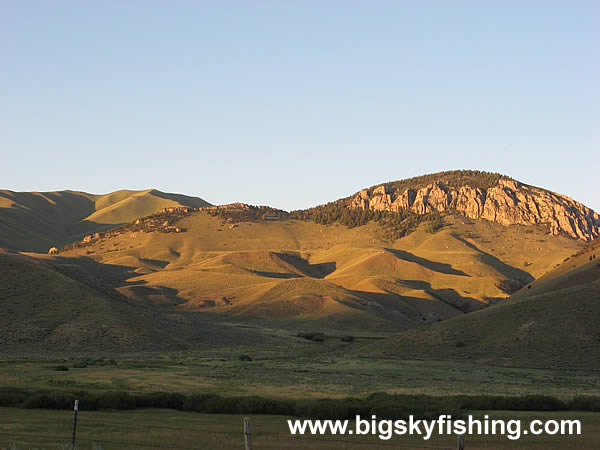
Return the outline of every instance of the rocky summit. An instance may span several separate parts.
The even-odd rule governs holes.
[[[390,183],[363,190],[351,198],[349,206],[352,209],[365,209],[396,212],[405,209],[421,214],[433,212],[457,211],[472,219],[486,219],[506,226],[516,224],[525,225],[540,224],[548,224],[550,233],[554,235],[563,234],[586,241],[592,240],[600,235],[600,216],[595,211],[568,197],[543,189],[527,185],[506,177],[498,177],[495,185],[483,187],[474,185],[467,180],[459,186],[454,183],[448,183],[443,180],[435,180],[424,186],[406,187]]]

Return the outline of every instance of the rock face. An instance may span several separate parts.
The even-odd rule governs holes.
[[[488,188],[474,188],[466,184],[459,187],[449,187],[442,182],[437,181],[417,189],[406,188],[402,191],[385,185],[379,186],[371,190],[362,190],[351,199],[349,208],[355,208],[397,212],[404,208],[419,214],[424,214],[434,211],[457,211],[472,219],[486,219],[506,226],[515,224],[528,225],[543,223],[549,224],[552,235],[563,233],[572,237],[588,241],[600,236],[600,216],[592,210],[568,197],[542,189],[526,185],[507,178],[501,178],[496,185]]]

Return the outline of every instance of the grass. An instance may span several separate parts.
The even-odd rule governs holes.
[[[238,449],[243,446],[242,415],[210,415],[167,410],[136,410],[120,412],[80,412],[78,418],[77,447],[110,449],[123,448],[183,448]],[[384,442],[375,436],[290,436],[287,425],[287,416],[250,416],[251,434],[254,447],[264,449],[299,448],[328,449],[351,448],[416,448],[420,447],[455,448],[456,438],[452,436],[440,436],[436,434],[428,442],[417,436],[398,436]],[[68,411],[23,410],[11,408],[0,408],[0,446],[9,448],[12,444],[18,448],[68,448],[71,436],[73,413]],[[501,436],[466,436],[465,443],[468,448],[504,448],[555,449],[564,448],[593,449],[600,438],[600,413],[504,412],[489,412],[490,419],[520,419],[527,423],[533,419],[578,419],[582,421],[582,436],[523,436],[519,441],[513,441]],[[482,412],[476,414],[479,418],[486,413]]]
[[[70,249],[56,256],[29,254],[28,267],[14,255],[2,255],[2,268],[7,275],[0,282],[0,305],[6,313],[0,321],[8,332],[0,347],[8,351],[47,349],[72,351],[83,350],[138,351],[152,348],[166,350],[191,348],[199,343],[264,343],[271,340],[263,330],[268,327],[299,332],[390,334],[418,326],[451,319],[505,300],[508,295],[497,286],[529,282],[581,247],[582,243],[559,236],[547,236],[543,227],[506,227],[484,221],[470,221],[459,215],[446,215],[444,228],[432,234],[423,227],[403,239],[391,242],[376,223],[354,228],[293,220],[273,220],[242,222],[231,228],[225,218],[194,210],[178,221],[179,233],[129,231],[95,240],[89,245]],[[133,202],[143,210],[150,196],[159,202],[174,201],[171,196],[154,191],[135,193],[127,191],[96,200],[98,211],[140,211],[122,202]],[[256,328],[243,329],[235,325],[242,323]]]
[[[361,350],[366,355],[384,355],[390,357],[457,360],[467,360],[484,364],[538,367],[553,365],[560,368],[600,369],[600,330],[597,318],[600,317],[600,305],[597,300],[600,294],[600,266],[593,257],[598,248],[596,242],[573,257],[565,259],[563,263],[547,274],[513,295],[510,300],[483,310],[418,330],[410,330],[388,340],[366,346]]]
[[[431,235],[424,228],[396,242],[387,241],[380,227],[374,223],[351,229],[337,225],[324,225],[294,220],[242,222],[232,229],[220,218],[205,212],[195,212],[178,222],[184,233],[129,233],[105,239],[83,248],[74,248],[52,259],[55,263],[79,265],[123,294],[138,301],[173,307],[178,310],[216,313],[237,320],[306,321],[324,319],[335,329],[398,330],[426,322],[450,318],[506,298],[506,294],[497,287],[502,280],[513,279],[525,283],[542,274],[555,263],[580,248],[581,243],[562,237],[547,237],[541,228],[533,228],[531,233],[524,234],[521,227],[503,227],[498,224],[468,221],[460,216],[447,216],[445,228]],[[540,252],[540,241],[543,237],[545,241]]]
[[[266,347],[248,345],[236,347],[234,353],[230,348],[212,349],[207,347],[193,352],[109,356],[97,355],[116,359],[116,365],[89,365],[85,368],[73,368],[81,358],[29,358],[5,359],[0,362],[0,386],[32,390],[37,389],[99,392],[120,390],[138,393],[157,391],[178,392],[206,392],[229,396],[257,395],[272,398],[340,398],[350,396],[363,397],[377,391],[402,394],[424,394],[438,396],[465,394],[490,394],[490,386],[494,386],[493,393],[499,395],[539,394],[568,399],[578,395],[600,395],[600,379],[595,371],[564,371],[484,366],[466,363],[363,358],[344,354],[350,347],[364,342],[364,338],[357,338],[357,342],[351,344],[343,343],[339,337],[326,336],[325,342],[314,342],[298,337],[290,338],[289,345]],[[55,371],[58,365],[69,366],[69,371]],[[240,361],[239,355],[249,355],[253,361]]]
[[[176,194],[170,194],[150,189],[143,191],[122,190],[103,195],[97,195],[74,191],[42,192],[14,192],[0,189],[0,248],[16,249],[22,251],[47,252],[50,247],[61,247],[76,240],[81,239],[84,235],[104,230],[154,213],[166,207],[181,206],[197,207],[209,205],[205,201],[199,198]]]

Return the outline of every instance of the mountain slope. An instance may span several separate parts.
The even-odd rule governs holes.
[[[251,336],[248,332],[206,321],[202,321],[200,317],[166,314],[135,302],[104,286],[102,282],[77,266],[62,264],[58,265],[21,254],[2,251],[0,257],[0,324],[2,331],[0,338],[0,352],[17,354],[23,351],[39,353],[46,351],[120,351],[182,349],[198,343],[226,343],[237,344],[253,341],[260,341],[261,336]]]
[[[532,367],[590,369],[600,370],[600,271],[600,247],[600,241],[595,241],[585,249],[568,258],[554,269],[514,295],[507,301],[478,312],[427,327],[411,330],[392,338],[366,347],[360,350],[363,354],[406,358],[464,360],[490,364]]]
[[[210,211],[175,211],[161,213],[138,224],[102,234],[99,238],[79,243],[51,258],[56,262],[67,261],[90,271],[123,294],[142,303],[156,303],[178,310],[216,313],[234,320],[274,320],[284,325],[288,322],[302,322],[303,326],[361,330],[397,330],[462,315],[505,300],[509,293],[532,281],[583,245],[580,241],[560,236],[548,235],[542,226],[504,226],[491,222],[469,220],[458,214],[446,215],[443,229],[431,234],[424,225],[403,239],[388,240],[384,229],[374,222],[360,227],[349,228],[337,224],[325,225],[285,218],[231,221]]]
[[[104,195],[95,195],[76,191],[42,192],[17,192],[2,190],[0,194],[0,248],[5,248],[22,251],[47,252],[50,247],[61,247],[71,242],[81,239],[84,235],[104,230],[154,213],[168,207],[200,207],[210,205],[202,199],[176,194],[167,194],[156,190],[136,191],[123,190]]]
[[[562,288],[582,289],[572,303],[585,309],[595,286],[581,279],[564,274],[549,277],[548,272],[563,270],[559,264],[583,248],[596,229],[596,213],[561,196],[522,184],[501,175],[457,170],[395,182],[319,207],[291,213],[270,208],[236,204],[202,207],[204,200],[154,191],[119,191],[103,196],[73,192],[18,194],[9,192],[0,197],[0,224],[9,231],[1,236],[10,248],[89,235],[54,254],[26,254],[33,260],[44,261],[43,266],[69,279],[62,287],[66,298],[71,288],[74,298],[93,294],[81,292],[81,285],[104,298],[116,299],[128,305],[122,317],[133,315],[136,307],[152,312],[152,320],[167,320],[161,326],[171,334],[175,315],[183,330],[200,320],[202,333],[209,332],[211,326],[240,323],[286,329],[379,334],[406,332],[407,341],[419,344],[404,349],[406,354],[435,356],[445,346],[444,355],[463,358],[493,359],[495,363],[526,364],[516,353],[522,346],[502,345],[513,352],[508,355],[494,344],[505,339],[513,324],[531,316],[544,320],[523,327],[533,347],[541,342],[536,330],[556,325],[561,313],[568,310],[561,295],[547,301],[550,306],[538,314],[539,302],[531,300],[556,291],[542,286],[563,276],[572,280],[569,286],[559,283]],[[460,208],[465,192],[476,192],[471,200],[489,212],[489,198],[506,219],[470,217],[471,208]],[[464,319],[470,334],[463,336],[460,326],[448,325],[448,338],[435,335],[441,324],[422,329],[423,324],[461,323]],[[22,289],[22,298],[37,304],[37,291]],[[569,233],[559,218],[561,210],[574,228]],[[8,308],[8,315],[27,322],[28,316]],[[409,202],[405,208],[397,205],[404,192]],[[51,310],[72,320],[73,316],[59,308]],[[8,271],[0,281],[15,285]],[[189,342],[188,338],[178,332],[177,342]],[[471,316],[485,318],[479,323],[469,322]],[[421,342],[424,330],[435,334]],[[35,285],[35,277],[18,282]],[[463,345],[473,346],[473,352],[465,353]],[[553,211],[549,221],[543,211]],[[553,228],[553,219],[562,229]],[[542,209],[541,197],[548,201]],[[32,325],[27,333],[37,333]]]

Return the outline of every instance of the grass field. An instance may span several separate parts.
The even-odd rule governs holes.
[[[211,415],[165,410],[138,410],[124,412],[80,412],[78,417],[77,448],[109,449],[184,448],[221,449],[243,449],[242,415]],[[283,449],[398,448],[456,448],[456,438],[452,436],[440,436],[436,434],[429,440],[414,436],[396,436],[385,442],[374,436],[290,436],[287,425],[287,416],[250,416],[252,443],[256,449]],[[465,436],[465,447],[471,449],[562,449],[566,448],[595,449],[600,441],[600,413],[500,412],[488,412],[491,419],[519,419],[526,423],[533,419],[547,420],[578,419],[582,421],[582,434],[578,436],[524,436],[515,442],[502,436]],[[71,437],[73,413],[69,411],[25,410],[13,408],[0,408],[0,448],[69,448]],[[484,413],[477,411],[476,416],[483,417]]]
[[[363,396],[379,391],[392,393],[442,395],[469,394],[520,395],[529,394],[545,394],[567,399],[581,394],[600,395],[600,376],[594,371],[559,371],[486,366],[464,363],[363,358],[343,355],[344,345],[336,343],[317,343],[295,338],[299,341],[294,346],[273,348],[260,351],[255,347],[214,350],[207,349],[202,352],[150,355],[114,356],[116,365],[90,365],[84,368],[73,368],[81,363],[80,358],[24,359],[0,360],[0,386],[33,389],[104,391],[117,390],[132,392],[164,391],[175,392],[208,392],[226,395],[259,395],[278,398],[309,398]],[[238,356],[248,354],[253,361],[240,361]],[[58,364],[69,367],[69,371],[55,371]]]

